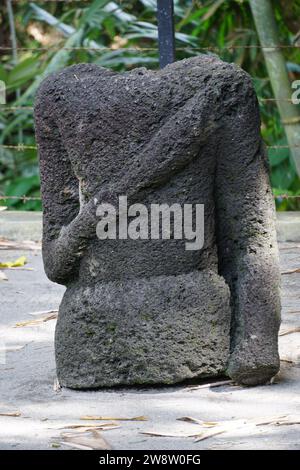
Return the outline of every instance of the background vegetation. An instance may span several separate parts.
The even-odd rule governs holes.
[[[18,48],[17,58],[12,54],[11,45],[11,32],[8,17],[7,5],[2,1],[0,8],[0,42],[1,50],[0,79],[7,85],[7,103],[0,106],[0,189],[0,194],[39,197],[39,181],[36,148],[16,150],[8,147],[21,143],[34,148],[33,114],[31,109],[36,88],[45,75],[68,65],[80,62],[91,62],[120,71],[139,66],[158,68],[156,12],[156,0],[109,1],[105,0],[83,1],[54,1],[26,2],[20,1],[12,3]],[[276,102],[263,100],[273,98],[270,82],[251,13],[248,0],[175,0],[176,58],[180,59],[202,53],[217,53],[223,60],[236,63],[252,75],[261,106],[263,136],[268,146],[277,147],[268,149],[274,194],[300,195],[300,182],[288,148],[284,130],[281,124]],[[273,5],[279,30],[280,44],[297,46],[300,27],[300,0],[275,0]],[[296,47],[282,49],[291,80],[300,79],[300,49]],[[21,201],[11,199],[0,203],[14,209],[40,210],[40,200]],[[300,209],[300,199],[294,198],[288,199],[276,198],[277,205],[280,210]],[[85,47],[85,50],[62,50],[62,48]],[[20,106],[24,109],[10,109]]]

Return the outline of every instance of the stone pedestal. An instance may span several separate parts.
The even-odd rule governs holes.
[[[229,290],[222,278],[212,272],[205,271],[176,276],[161,276],[122,282],[111,282],[91,287],[73,286],[67,290],[61,305],[56,332],[56,356],[59,380],[62,385],[73,388],[90,388],[103,386],[145,384],[169,384],[196,377],[216,376],[225,372],[229,356],[230,330],[230,319]]]

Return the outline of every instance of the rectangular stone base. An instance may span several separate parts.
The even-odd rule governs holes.
[[[197,377],[216,376],[225,371],[229,354],[230,332],[230,291],[223,279],[215,273],[208,271],[171,276],[165,276],[95,285],[93,288],[72,286],[67,289],[60,308],[56,332],[56,356],[58,377],[61,385],[72,388],[94,388],[121,385],[162,384],[170,384]]]

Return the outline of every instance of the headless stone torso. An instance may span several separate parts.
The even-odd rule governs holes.
[[[188,106],[188,102],[195,94],[195,76],[189,77],[183,69],[176,80],[162,79],[157,73],[139,69],[121,75],[93,66],[86,66],[78,73],[76,66],[73,75],[71,70],[63,91],[64,106],[61,112],[61,135],[69,155],[73,171],[80,184],[82,205],[89,201],[99,188],[108,184],[112,187],[123,177],[132,173],[138,163],[135,157],[140,155],[145,146],[182,106]],[[150,203],[168,204],[179,203],[204,204],[206,208],[206,227],[205,246],[200,252],[194,253],[185,249],[185,240],[171,240],[167,242],[158,240],[106,240],[105,245],[95,237],[91,242],[81,261],[79,272],[79,281],[86,284],[90,282],[126,279],[140,276],[175,275],[189,272],[198,269],[211,269],[217,271],[217,264],[214,222],[214,204],[213,195],[216,160],[216,145],[207,145],[202,153],[198,146],[194,150],[194,158],[187,166],[160,185],[150,187],[136,198],[137,202],[145,204],[150,210]],[[170,150],[166,144],[162,149],[166,155]],[[186,126],[185,122],[178,120],[178,126]],[[153,157],[157,149],[152,147]],[[169,147],[175,144],[171,141]]]
[[[202,56],[173,64],[159,73],[140,69],[124,74],[116,74],[96,66],[82,65],[71,67],[44,82],[37,99],[36,124],[39,146],[44,209],[44,233],[43,252],[46,271],[51,280],[68,285],[60,310],[56,333],[56,355],[58,376],[62,385],[79,388],[141,383],[172,383],[188,378],[222,374],[228,366],[231,376],[243,383],[262,383],[270,378],[278,369],[277,334],[279,322],[278,277],[270,192],[264,154],[260,141],[257,105],[249,79],[243,72],[214,58]],[[92,201],[95,196],[101,202],[115,202],[118,195],[129,195],[129,203],[205,204],[205,245],[199,252],[185,250],[185,240],[98,240],[95,235],[95,217]],[[230,326],[232,322],[232,352],[229,360]],[[243,293],[251,278],[250,295]],[[80,213],[78,187],[81,194]],[[257,296],[251,296],[257,286]],[[86,233],[89,223],[93,229]],[[262,281],[269,289],[261,288]]]

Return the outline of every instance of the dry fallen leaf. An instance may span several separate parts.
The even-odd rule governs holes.
[[[59,429],[79,429],[79,431],[90,431],[94,429],[95,430],[102,430],[102,431],[115,429],[120,428],[120,426],[113,422],[109,422],[111,423],[95,424],[72,424],[63,426],[58,428]]]
[[[0,238],[0,250],[3,249],[8,249],[29,250],[40,250],[41,248],[41,244],[42,243],[29,240],[19,241],[14,241],[3,238]]]
[[[13,412],[0,412],[0,416],[14,417],[18,417],[21,416],[21,412],[20,411],[17,411]]]
[[[278,426],[291,425],[300,425],[300,415],[295,415],[291,416],[283,415],[283,416],[260,418],[253,418],[248,420],[240,419],[216,422],[203,421],[196,418],[186,416],[178,419],[184,421],[194,424],[199,424],[202,428],[199,432],[191,434],[177,433],[170,433],[151,431],[146,431],[140,433],[143,434],[160,437],[195,437],[195,443],[216,436],[220,434],[234,432],[240,429],[247,429],[255,431],[256,427],[270,425]],[[213,427],[216,429],[202,429],[206,427]]]
[[[51,443],[51,447],[56,448],[60,448],[61,446],[61,444],[56,442],[52,442],[54,443]]]
[[[275,426],[292,425],[299,425],[300,423],[300,415],[288,416],[290,415],[285,415],[283,416],[275,417],[266,419],[262,419],[257,422],[256,421],[256,426],[275,425]]]
[[[191,391],[201,389],[209,388],[213,388],[222,386],[227,385],[235,385],[234,381],[230,380],[224,380],[226,381],[222,381],[205,384],[201,385],[188,387],[187,391]]]
[[[65,446],[71,447],[72,448],[76,448],[80,450],[93,450],[93,448],[91,447],[84,446],[79,444],[68,442],[63,441],[61,444]]]
[[[4,272],[0,270],[0,281],[8,281],[8,279]]]
[[[279,335],[279,336],[283,336],[298,332],[300,332],[300,327],[293,327],[295,328],[292,328],[288,329],[290,328],[280,330]]]
[[[178,420],[200,425],[203,428],[218,428],[213,430],[209,429],[204,429],[199,433],[195,442],[201,441],[229,431],[235,427],[239,427],[243,424],[240,420],[232,421],[214,422],[216,421],[206,421],[200,420],[196,418],[186,416],[184,417],[178,418]]]
[[[27,258],[24,256],[22,256],[20,257],[14,261],[10,262],[0,262],[0,268],[10,268],[23,267],[27,262]]]
[[[69,445],[78,448],[85,448],[88,450],[107,450],[112,449],[107,442],[97,430],[91,430],[93,431],[78,433],[74,434],[74,436],[68,435],[62,435],[63,440],[61,444]]]
[[[280,359],[281,362],[285,362],[289,364],[298,364],[300,360],[300,355],[298,358],[296,357],[291,356],[291,357],[286,356],[284,357],[281,356]]]
[[[51,447],[54,448],[60,448],[61,446],[61,444],[56,442],[52,442],[54,443],[51,443]]]
[[[29,315],[35,316],[42,315],[55,314],[53,313],[58,314],[58,310],[56,309],[50,309],[52,310],[38,311],[34,312],[30,312]]]
[[[143,431],[139,433],[141,434],[158,437],[172,437],[174,438],[179,437],[183,438],[194,437],[198,437],[202,434],[198,432],[196,433],[182,433],[184,432],[173,433],[154,431]]]
[[[292,269],[281,272],[281,275],[283,275],[295,273],[300,273],[300,268],[294,268],[296,269]]]
[[[57,311],[53,311],[53,313],[51,313],[42,317],[33,320],[29,320],[22,322],[20,322],[16,323],[14,327],[16,328],[20,327],[33,326],[38,325],[42,323],[46,322],[50,320],[57,319],[58,313]]]
[[[186,417],[177,418],[178,421],[183,421],[195,424],[197,424],[203,427],[214,427],[218,425],[219,423],[211,421],[205,421],[194,418],[193,417],[185,416]]]
[[[118,417],[114,417],[96,416],[90,416],[86,415],[88,416],[83,416],[79,419],[84,420],[102,420],[107,421],[111,420],[120,421],[148,421],[148,418],[144,416],[139,416],[131,418]]]
[[[59,382],[57,378],[54,380],[53,389],[55,392],[59,392],[61,391],[61,387]]]
[[[21,350],[28,344],[30,343],[25,343],[27,344],[20,345],[10,346],[6,346],[5,349],[6,352],[13,352]]]
[[[6,267],[8,268],[4,268],[6,269],[14,271],[35,271],[35,269],[34,268],[26,267]]]
[[[217,430],[207,431],[205,432],[196,439],[195,438],[195,442],[198,442],[220,434],[222,434],[226,432],[226,429],[220,429],[222,430]]]
[[[280,362],[285,362],[291,364],[295,363],[294,362],[292,359],[286,358],[281,357],[280,360]]]
[[[280,248],[281,252],[283,250],[285,250],[300,249],[300,244],[297,244],[291,245],[289,241],[289,243],[288,246],[282,246],[282,242]]]

